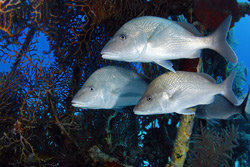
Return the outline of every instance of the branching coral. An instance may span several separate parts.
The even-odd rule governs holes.
[[[5,0],[0,2],[0,14],[1,12],[0,19],[1,21],[0,26],[0,30],[5,32],[8,36],[12,38],[20,33],[20,32],[23,28],[22,26],[21,28],[19,23],[18,25],[18,21],[22,19],[22,14],[20,6],[21,6],[21,1],[19,0],[18,1],[14,0]],[[3,34],[0,35],[3,36]]]
[[[224,165],[225,167],[229,167],[230,166],[228,161],[230,160],[233,153],[233,149],[235,149],[238,145],[238,135],[237,133],[238,127],[234,127],[233,124],[230,128],[226,129],[228,130],[222,129],[220,134],[219,135],[215,129],[208,129],[205,127],[201,126],[199,130],[199,134],[193,134],[192,139],[193,139],[191,152],[189,153],[191,164],[190,161],[188,166],[192,167],[196,167],[200,166],[205,167],[209,167],[213,166],[214,167]]]
[[[154,64],[142,63],[144,64],[117,62],[102,59],[100,55],[101,49],[122,24],[135,17],[146,15],[153,15],[166,18],[172,15],[183,14],[188,21],[197,20],[192,12],[194,1],[190,0],[167,0],[161,1],[153,0],[149,1],[143,0],[59,0],[8,0],[1,0],[0,5],[0,32],[1,40],[0,57],[2,62],[7,62],[15,60],[10,73],[1,73],[0,82],[0,166],[26,166],[30,165],[39,166],[54,166],[58,165],[65,166],[99,166],[116,165],[116,162],[94,162],[87,151],[97,145],[99,149],[91,150],[95,153],[99,152],[114,158],[123,164],[132,164],[136,166],[143,166],[142,156],[149,159],[150,165],[166,164],[170,155],[176,132],[176,127],[179,117],[166,115],[158,119],[160,128],[147,130],[146,125],[155,120],[156,116],[139,118],[132,113],[132,108],[122,109],[127,112],[117,114],[112,118],[113,111],[76,109],[72,107],[71,102],[72,97],[93,71],[110,64],[122,66],[143,73],[153,79],[166,70]],[[44,33],[50,45],[50,49],[41,55],[35,55],[37,42],[32,38],[40,33]],[[175,62],[176,69],[195,70],[197,62],[191,62],[194,66],[190,69],[190,61]],[[145,147],[137,147],[141,140]],[[50,67],[45,66],[52,60]],[[138,135],[142,130],[146,133]],[[166,124],[171,119],[171,125]],[[224,66],[219,70],[225,70]]]

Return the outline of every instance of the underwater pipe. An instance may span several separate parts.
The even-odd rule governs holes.
[[[182,115],[181,118],[179,127],[178,127],[176,139],[174,144],[174,148],[171,156],[171,160],[169,164],[166,164],[166,167],[183,167],[184,163],[186,159],[187,152],[189,151],[189,147],[190,135],[191,137],[194,121],[194,116],[196,115]],[[201,59],[189,59],[187,60],[181,60],[180,64],[181,70],[185,71],[200,72]]]

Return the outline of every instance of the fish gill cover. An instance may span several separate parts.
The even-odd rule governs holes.
[[[127,63],[101,59],[101,50],[107,42],[122,25],[133,18],[148,15],[169,18],[176,21],[184,18],[190,23],[194,23],[201,33],[207,35],[212,31],[208,26],[214,26],[210,21],[220,22],[231,13],[233,17],[233,23],[249,12],[249,3],[242,4],[232,1],[236,5],[226,9],[226,13],[224,18],[210,17],[214,11],[205,10],[209,5],[199,5],[200,1],[184,0],[164,0],[160,1],[154,0],[148,1],[142,0],[38,0],[1,0],[0,5],[0,57],[1,63],[9,64],[10,69],[0,73],[0,166],[115,166],[163,166],[169,164],[177,132],[177,127],[180,117],[176,114],[145,116],[137,116],[132,113],[133,107],[126,107],[119,113],[112,110],[86,110],[74,108],[71,103],[73,97],[91,74],[99,68],[109,65],[121,66],[143,74],[153,79],[165,72],[164,68],[152,63]],[[202,56],[201,71],[211,75],[218,80],[224,79],[231,73],[232,69],[228,69],[228,62],[215,52],[210,50],[204,50]],[[226,162],[232,166],[234,161],[239,161],[241,165],[249,164],[249,132],[245,128],[240,134],[244,139],[239,139],[239,146],[233,149],[231,161]],[[176,70],[182,70],[186,71],[195,70],[198,62],[191,62],[187,60],[174,60],[173,64]],[[224,129],[234,122],[241,125],[239,129],[246,126],[243,121],[240,118],[214,125],[216,129]],[[240,80],[244,75],[240,73],[240,77],[236,78],[234,88],[236,95],[242,95]],[[40,36],[45,36],[50,47],[46,49],[38,43]],[[195,119],[193,131],[197,132],[199,120]],[[218,7],[218,11],[224,12],[224,6],[220,6],[214,2],[213,6]],[[188,151],[188,141],[185,146],[180,147],[181,150]],[[184,156],[176,153],[177,160]],[[200,121],[209,129],[209,125],[204,121]],[[196,157],[186,158],[192,161]],[[228,148],[233,148],[229,141]],[[38,55],[37,50],[44,51]],[[185,135],[189,141],[190,134]],[[195,140],[197,146],[201,144]],[[203,19],[208,20],[204,24]],[[180,164],[184,163],[184,158]],[[171,158],[171,163],[175,162]]]

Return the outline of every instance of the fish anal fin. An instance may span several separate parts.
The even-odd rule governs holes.
[[[191,58],[199,58],[201,53],[201,50],[196,50],[192,52],[189,54],[190,59]]]
[[[205,104],[210,104],[214,102],[214,96],[213,96],[209,98],[200,99],[200,104],[207,105]],[[196,97],[198,98],[200,97]],[[199,99],[197,99],[197,100],[198,100]]]
[[[195,112],[189,109],[185,109],[181,110],[176,112],[176,113],[184,115],[194,115],[195,113]]]

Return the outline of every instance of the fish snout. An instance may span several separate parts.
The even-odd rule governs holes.
[[[150,110],[146,111],[143,111],[135,109],[133,111],[135,115],[150,115]]]
[[[78,102],[73,99],[71,102],[72,106],[77,107],[78,106]]]
[[[134,114],[139,115],[148,115],[146,114],[150,112],[151,111],[147,110],[148,111],[141,109],[140,105],[137,104],[134,108],[133,110]]]
[[[101,51],[102,57],[104,59],[117,60],[119,58],[119,54],[117,53],[118,54],[111,52],[109,52],[104,50],[105,48]]]
[[[81,102],[77,100],[73,99],[71,102],[72,106],[74,107],[83,108],[87,108],[88,104],[86,103]]]
[[[144,112],[139,110],[137,106],[135,106],[133,110],[134,114],[139,115],[143,115]]]

